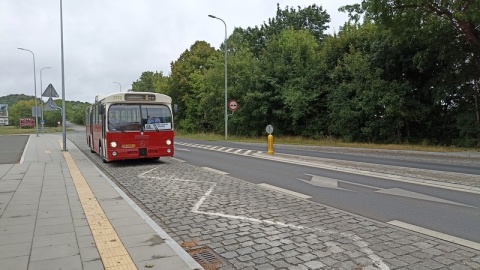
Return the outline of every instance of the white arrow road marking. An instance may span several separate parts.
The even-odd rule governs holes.
[[[311,177],[311,180],[306,180],[298,178],[296,179],[312,185],[315,186],[327,188],[336,189],[342,190],[351,191],[346,189],[340,188],[338,186],[338,182],[336,179],[330,178],[314,175],[308,174],[304,174]]]
[[[463,204],[456,202],[443,199],[436,197],[423,194],[402,189],[398,188],[392,188],[384,189],[377,187],[366,185],[356,183],[342,180],[339,181],[335,179],[314,175],[308,174],[304,175],[311,176],[311,180],[306,180],[298,178],[296,179],[315,186],[326,188],[336,189],[355,192],[357,192],[353,190],[345,189],[338,187],[338,182],[347,183],[351,185],[357,186],[364,187],[375,190],[374,192],[379,193],[391,195],[411,198],[430,201],[455,205],[477,208],[478,207]]]
[[[185,180],[176,178],[152,176],[147,176],[147,174],[152,172],[159,167],[154,168],[138,175],[139,178],[150,179],[155,179],[163,181],[182,182],[210,183],[210,187],[193,207],[191,211],[194,213],[212,216],[216,216],[230,219],[241,220],[249,222],[280,226],[298,230],[309,230],[329,234],[337,234],[352,241],[354,245],[358,246],[362,252],[366,254],[372,261],[375,266],[382,270],[389,270],[390,268],[384,263],[380,257],[376,255],[372,249],[368,248],[368,243],[364,242],[360,237],[354,234],[340,232],[330,229],[316,227],[312,228],[304,226],[269,220],[263,220],[246,216],[232,215],[222,213],[201,211],[200,208],[214,190],[217,184],[216,182],[189,180]],[[336,246],[333,243],[332,246]]]
[[[455,202],[423,194],[410,191],[397,188],[392,188],[388,189],[383,189],[375,191],[375,192],[380,193],[398,196],[413,198],[423,200],[431,201],[449,204],[457,205],[476,208],[478,207],[476,207]]]

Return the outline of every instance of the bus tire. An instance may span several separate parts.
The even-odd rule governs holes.
[[[88,144],[90,148],[90,152],[93,153],[95,153],[94,148],[93,150],[92,143],[91,144],[90,139]]]
[[[103,147],[100,146],[99,148],[100,156],[101,158],[103,163],[108,163],[108,161],[104,158],[103,151]]]

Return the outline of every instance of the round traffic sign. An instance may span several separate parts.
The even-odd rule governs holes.
[[[236,100],[232,100],[229,102],[229,106],[230,110],[234,111],[238,109],[238,104]]]
[[[271,125],[267,125],[266,130],[267,133],[269,134],[273,133],[273,126]]]

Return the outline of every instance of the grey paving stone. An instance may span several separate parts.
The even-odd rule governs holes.
[[[125,226],[134,225],[138,225],[145,224],[145,220],[144,220],[138,216],[138,214],[134,213],[136,214],[129,217],[115,218],[109,219],[111,224],[115,227]]]
[[[310,262],[305,262],[304,265],[308,267],[310,269],[320,269],[325,267],[325,265],[319,261],[308,261]],[[347,267],[346,269],[348,269]]]
[[[131,247],[148,246],[152,246],[159,245],[165,243],[165,241],[160,237],[156,234],[150,233],[144,233],[146,234],[142,234],[125,236],[120,237],[122,242],[123,243],[125,247]]]
[[[60,217],[42,218],[37,219],[36,224],[37,227],[46,226],[52,226],[64,224],[73,224],[73,222],[72,217],[68,216],[64,216]]]
[[[0,235],[4,235],[22,233],[33,233],[35,224],[33,223],[29,224],[11,225],[8,225],[0,226]]]
[[[230,252],[222,253],[221,256],[227,259],[235,258],[239,256],[237,252],[231,251]]]
[[[54,269],[71,270],[75,270],[82,269],[82,264],[79,255],[74,255],[72,256],[63,257],[36,261],[31,261],[28,268],[30,270],[39,270]]]
[[[6,234],[0,235],[0,246],[7,245],[17,244],[26,243],[30,243],[32,242],[33,234],[33,230],[32,232],[24,233],[10,234]]]
[[[19,243],[21,244],[1,245],[0,248],[0,259],[29,255],[31,247],[31,243]]]
[[[95,247],[95,241],[92,235],[86,235],[84,236],[77,236],[77,243],[79,247],[79,248],[90,247]]]
[[[27,270],[29,260],[29,256],[18,256],[14,257],[4,258],[0,259],[0,265],[2,270]]]
[[[132,247],[127,250],[134,261],[144,261],[151,260],[168,257],[173,257],[177,255],[170,247],[168,244],[164,243],[164,244],[157,245],[152,247],[148,246],[144,246]]]
[[[78,246],[75,242],[74,244],[69,244],[49,246],[32,248],[31,253],[30,262],[38,261],[47,260],[66,257],[70,258],[74,257],[79,254]]]
[[[137,235],[147,233],[152,231],[152,229],[149,225],[144,223],[144,224],[135,225],[121,226],[115,228],[115,229],[117,233],[120,237],[132,235]]]
[[[101,260],[100,255],[96,247],[97,246],[91,246],[87,247],[80,247],[79,250],[82,262],[87,262],[92,261]]]
[[[155,259],[135,262],[136,265],[138,269],[148,269],[169,270],[173,269],[186,270],[190,270],[190,269],[181,258],[177,256],[162,258]]]
[[[68,224],[60,224],[53,226],[46,226],[36,227],[35,230],[35,236],[45,235],[54,234],[64,233],[73,232],[75,231],[73,226],[74,225],[70,223]]]
[[[90,227],[88,226],[90,225],[84,225],[86,226],[82,226],[74,227],[74,230],[77,237],[86,236],[92,235],[92,232]]]
[[[82,262],[83,270],[105,270],[105,268],[103,265],[102,261],[99,258],[98,260],[88,261],[84,261]]]
[[[75,233],[71,232],[67,232],[69,233],[54,234],[46,235],[38,235],[33,238],[33,242],[32,246],[33,248],[51,246],[61,245],[68,244],[72,244],[77,242],[77,239]]]
[[[43,210],[38,212],[38,218],[41,219],[51,218],[64,217],[70,217],[72,216],[71,211],[70,209],[64,209],[60,210],[54,210],[56,211],[50,210]]]

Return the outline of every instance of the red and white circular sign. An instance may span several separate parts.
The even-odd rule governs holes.
[[[238,104],[236,100],[232,100],[230,101],[228,107],[229,105],[230,110],[234,111],[238,109]]]

